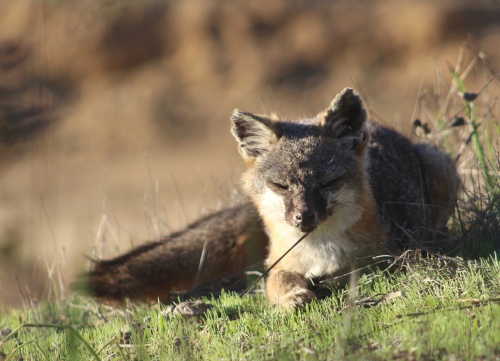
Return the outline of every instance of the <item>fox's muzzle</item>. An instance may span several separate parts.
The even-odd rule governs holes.
[[[317,218],[314,212],[309,210],[305,210],[307,211],[301,211],[297,212],[293,215],[292,224],[295,227],[300,229],[300,231],[305,233],[307,232],[311,232],[316,226],[316,222]]]
[[[307,191],[307,189],[301,188],[296,191],[293,195],[284,199],[285,207],[286,219],[289,224],[304,233],[313,231],[325,218],[326,212],[326,201],[321,196],[320,192],[313,190]]]

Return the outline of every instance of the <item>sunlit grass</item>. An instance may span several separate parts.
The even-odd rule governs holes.
[[[141,360],[179,359],[332,359],[337,357],[356,359],[406,359],[410,357],[430,359],[453,355],[460,359],[500,357],[500,325],[497,321],[500,316],[500,262],[493,258],[466,262],[458,259],[447,263],[434,259],[416,262],[403,262],[405,268],[388,275],[381,271],[360,277],[356,303],[350,301],[348,289],[337,290],[331,297],[311,303],[306,309],[290,313],[281,312],[259,295],[240,297],[235,294],[223,293],[219,299],[203,299],[214,306],[202,317],[169,316],[165,311],[166,305],[132,305],[117,309],[104,306],[84,297],[73,295],[67,303],[44,303],[24,311],[2,312],[1,328],[15,330],[11,335],[2,335],[1,354],[3,358],[46,359],[122,360],[136,357]],[[382,302],[382,294],[395,293],[395,298]]]

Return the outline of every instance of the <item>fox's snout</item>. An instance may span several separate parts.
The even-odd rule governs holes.
[[[291,194],[287,197],[284,198],[285,210],[285,218],[288,224],[304,233],[310,232],[317,228],[327,217],[327,204],[326,199],[322,197],[318,191],[292,187]]]
[[[289,222],[292,226],[299,229],[300,231],[305,233],[310,232],[316,228],[318,219],[317,215],[314,211],[310,210],[304,210],[300,211],[293,212],[293,213]]]

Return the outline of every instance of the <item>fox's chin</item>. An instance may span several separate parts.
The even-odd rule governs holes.
[[[307,228],[303,228],[299,229],[301,231],[299,232],[305,233],[309,233],[313,232],[316,228],[317,227],[311,227]]]
[[[310,233],[314,231],[317,227],[316,225],[312,226],[292,226],[301,232],[304,233]]]

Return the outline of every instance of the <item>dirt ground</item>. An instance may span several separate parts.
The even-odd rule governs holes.
[[[490,0],[469,1],[351,0],[305,2],[278,0],[231,1],[213,0],[187,1],[45,1],[5,0],[0,3],[0,302],[17,306],[31,299],[53,296],[54,284],[67,288],[72,279],[89,265],[84,256],[110,257],[182,226],[205,213],[241,199],[236,189],[243,166],[229,131],[229,115],[234,107],[258,113],[276,113],[284,118],[313,115],[326,107],[334,96],[347,85],[357,88],[367,102],[372,118],[410,134],[416,101],[422,90],[439,95],[452,79],[447,66],[456,64],[460,53],[470,60],[482,50],[494,70],[500,67],[500,3]]]

